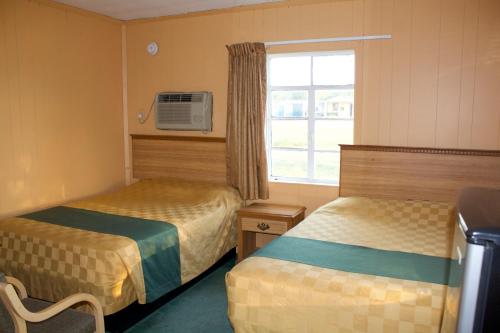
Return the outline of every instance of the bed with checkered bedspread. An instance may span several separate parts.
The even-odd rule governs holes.
[[[140,303],[148,302],[141,257],[154,255],[148,247],[140,251],[136,240],[122,235],[98,232],[36,220],[40,215],[36,213],[0,220],[0,270],[21,280],[27,288],[29,296],[55,302],[76,292],[87,292],[97,297],[102,305],[105,315],[117,312],[136,300]],[[121,218],[137,220],[136,228],[143,228],[140,222],[163,223],[175,226],[178,239],[178,255],[180,266],[180,283],[184,284],[204,271],[235,246],[235,212],[243,203],[237,191],[228,186],[209,183],[161,179],[141,181],[112,193],[70,203],[56,208],[66,211],[82,211],[92,215],[104,215],[111,218],[110,223],[114,223]],[[154,274],[168,274],[158,269]]]
[[[362,273],[357,269],[333,269],[306,263],[300,259],[289,259],[285,252],[294,250],[297,258],[308,252],[307,248],[291,249],[285,246],[281,248],[283,259],[279,259],[279,253],[269,254],[268,247],[239,263],[226,277],[230,320],[236,332],[440,332],[441,323],[447,287],[445,283],[423,281],[413,277],[391,277],[374,274]],[[297,226],[275,241],[285,238],[300,240],[315,240],[340,246],[353,246],[360,250],[364,250],[435,259],[444,262],[450,259],[453,228],[453,208],[450,204],[425,201],[406,201],[350,197],[338,199],[318,209]],[[331,252],[330,256],[334,264],[336,252]],[[403,263],[411,268],[412,262]]]

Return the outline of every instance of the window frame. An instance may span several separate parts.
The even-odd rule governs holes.
[[[354,139],[355,117],[355,97],[353,101],[352,119],[338,118],[339,119],[330,118],[316,118],[315,111],[315,105],[316,91],[321,90],[353,90],[355,96],[356,77],[356,50],[350,49],[330,51],[278,53],[268,54],[266,63],[267,79],[267,91],[265,128],[266,138],[266,150],[268,165],[268,179],[271,181],[316,184],[339,185],[339,179],[335,180],[327,179],[314,178],[314,168],[315,158],[314,154],[317,152],[324,153],[336,153],[340,154],[340,147],[337,149],[316,149],[315,144],[315,120],[351,120],[353,128],[353,141]],[[307,144],[307,148],[285,148],[277,147],[273,148],[283,151],[307,151],[307,177],[296,177],[274,176],[272,174],[272,120],[307,120],[308,133]],[[354,83],[347,85],[313,85],[313,58],[316,56],[341,55],[353,55],[355,60],[354,69]],[[273,58],[296,57],[301,56],[310,56],[310,84],[305,86],[272,86],[270,75],[270,63]],[[277,117],[273,118],[271,97],[273,91],[307,91],[308,95],[307,109],[308,111],[307,117]]]

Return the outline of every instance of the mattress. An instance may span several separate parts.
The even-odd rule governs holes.
[[[169,291],[163,285],[156,289],[156,295],[148,291],[157,287],[153,284],[168,275],[178,280],[174,284],[184,284],[204,271],[235,246],[235,211],[243,204],[236,190],[227,186],[208,183],[192,182],[164,179],[143,180],[112,193],[74,202],[50,209],[0,221],[0,270],[21,280],[27,288],[30,296],[50,301],[56,301],[77,292],[89,292],[98,298],[106,315],[119,311],[136,300],[142,303],[153,301],[160,291]],[[174,251],[169,252],[176,263],[169,266],[158,253],[170,246]],[[128,233],[98,232],[94,230],[111,230],[123,225]],[[159,266],[146,266],[147,259],[156,259]],[[114,223],[110,229],[102,228],[104,223]],[[145,231],[149,224],[153,227],[149,235]],[[158,244],[152,246],[151,238]]]
[[[338,199],[320,208],[294,228],[233,268],[226,276],[229,318],[236,332],[439,332],[441,324],[445,298],[453,229],[453,208],[450,204],[421,201],[404,201],[353,197]],[[429,260],[435,269],[426,267]]]

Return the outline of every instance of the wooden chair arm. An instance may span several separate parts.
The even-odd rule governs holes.
[[[27,298],[28,297],[26,289],[20,280],[17,279],[13,277],[7,276],[6,277],[5,276],[7,284],[12,284],[18,292],[20,298],[23,299]]]
[[[3,288],[3,293],[8,299],[9,303],[7,307],[11,306],[14,311],[22,320],[30,322],[39,322],[44,321],[60,313],[74,305],[83,302],[89,303],[93,309],[96,327],[96,333],[104,333],[104,323],[102,307],[96,298],[90,294],[80,293],[72,295],[38,312],[31,312],[25,308],[14,289],[11,285],[7,285]]]

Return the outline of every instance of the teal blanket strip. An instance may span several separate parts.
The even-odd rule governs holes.
[[[146,302],[151,302],[168,292],[181,285],[179,240],[176,226],[170,223],[118,215],[109,214],[88,210],[60,206],[20,216],[24,218],[83,230],[128,237],[137,243],[141,257],[141,262],[146,290]]]
[[[360,246],[293,237],[282,236],[274,240],[266,246],[255,252],[253,256],[267,257],[349,272],[424,282],[447,285],[450,267],[450,259],[438,257],[405,252],[381,250]]]

